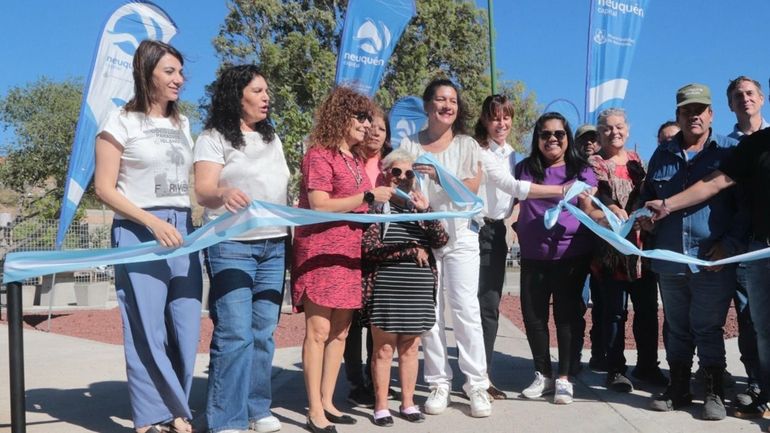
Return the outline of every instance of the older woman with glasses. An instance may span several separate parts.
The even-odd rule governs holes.
[[[365,308],[373,336],[375,357],[372,364],[372,369],[375,392],[374,423],[380,426],[388,426],[394,424],[387,403],[390,372],[394,349],[398,349],[402,404],[399,409],[400,416],[411,422],[422,422],[424,418],[413,398],[417,378],[419,335],[431,329],[435,322],[436,261],[430,249],[443,247],[448,242],[448,236],[440,221],[396,222],[369,225],[363,237]],[[383,159],[383,171],[386,183],[399,189],[403,194],[393,196],[377,210],[383,213],[398,214],[429,211],[428,200],[418,191],[413,191],[415,176],[412,166],[414,158],[408,151],[398,149]]]

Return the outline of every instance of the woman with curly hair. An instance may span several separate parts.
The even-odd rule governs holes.
[[[206,413],[210,432],[234,432],[249,429],[259,432],[279,431],[281,424],[271,413],[271,368],[274,351],[273,332],[277,324],[282,299],[285,264],[285,244],[288,232],[286,227],[267,227],[256,229],[210,247],[206,250],[211,283],[209,299],[211,317],[214,327],[210,348],[210,358]],[[195,148],[195,190],[198,203],[206,207],[203,219],[211,221],[228,211],[234,213],[256,199],[285,206],[288,201],[287,191],[290,173],[283,152],[281,140],[275,135],[269,116],[270,100],[267,81],[255,65],[241,65],[225,69],[214,84],[205,131],[198,138]]]
[[[633,334],[637,344],[638,360],[632,375],[637,379],[661,386],[668,385],[668,380],[658,366],[658,351],[657,286],[655,277],[648,262],[635,255],[625,256],[605,242],[601,242],[594,265],[599,276],[600,312],[600,323],[593,326],[601,326],[602,344],[601,349],[606,358],[607,368],[606,387],[618,392],[632,392],[633,385],[626,375],[626,360],[624,356],[628,295],[630,294],[634,309]],[[639,155],[625,147],[630,130],[625,111],[619,108],[610,108],[600,113],[597,126],[601,150],[590,158],[598,180],[598,197],[614,214],[625,220],[635,208],[645,174]],[[641,248],[646,240],[646,232],[632,229],[627,238]]]
[[[333,395],[345,346],[345,341],[353,312],[361,307],[361,240],[363,229],[361,224],[342,221],[297,227],[295,232],[292,273],[292,298],[295,311],[305,311],[306,334],[303,343],[303,370],[309,403],[307,421],[307,427],[314,432],[336,432],[336,427],[330,423],[352,424],[357,421],[348,415],[344,415],[334,406]],[[316,110],[314,126],[309,138],[310,145],[301,165],[302,178],[300,186],[299,207],[328,212],[366,212],[371,203],[389,201],[393,188],[386,186],[372,188],[362,159],[350,150],[363,141],[371,125],[373,105],[369,99],[344,86],[333,90]]]

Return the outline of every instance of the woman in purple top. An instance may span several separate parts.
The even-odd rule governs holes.
[[[531,199],[521,202],[516,230],[521,248],[521,305],[527,337],[533,356],[536,371],[533,383],[521,393],[525,398],[536,398],[554,392],[554,403],[567,404],[572,402],[572,385],[568,379],[574,332],[578,326],[582,312],[581,293],[588,271],[594,245],[590,231],[580,225],[579,221],[566,211],[561,213],[557,223],[552,229],[545,229],[544,212],[557,204],[559,199]],[[574,143],[570,125],[560,113],[544,113],[535,124],[530,155],[516,166],[516,178],[544,185],[567,185],[577,180],[596,186],[596,178],[588,162]],[[553,380],[549,349],[549,302],[553,295],[553,307],[558,341],[559,365],[557,377]],[[603,218],[603,213],[594,207],[588,195],[582,195],[572,201],[596,220]]]

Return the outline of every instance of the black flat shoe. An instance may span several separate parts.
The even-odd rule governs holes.
[[[316,426],[312,421],[310,417],[307,417],[306,428],[313,433],[337,433],[336,426],[331,424],[323,428]]]
[[[329,412],[324,410],[325,417],[331,422],[335,424],[356,424],[358,420],[346,414],[343,414],[339,416],[334,415]]]
[[[399,413],[402,418],[410,422],[415,423],[420,423],[424,422],[425,418],[422,412],[410,413],[408,414],[401,411]]]
[[[384,416],[386,417],[378,418],[374,418],[374,424],[381,427],[389,427],[393,426],[394,422],[392,416]]]

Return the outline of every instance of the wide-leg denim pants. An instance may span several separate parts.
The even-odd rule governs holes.
[[[119,265],[115,265],[115,283],[122,320],[128,385],[134,425],[140,427],[163,422],[179,417],[192,418],[188,402],[192,385],[194,365],[200,333],[202,280],[200,254],[195,253],[165,260]],[[124,247],[154,240],[154,236],[145,226],[126,219],[115,219],[112,228],[112,247]],[[192,231],[190,209],[148,209],[151,213],[173,225],[183,236]]]
[[[214,432],[229,429],[247,430],[250,422],[269,416],[272,398],[271,385],[271,371],[274,352],[273,332],[277,323],[283,296],[285,260],[285,237],[268,239],[247,241],[225,241],[207,248],[207,258],[211,275],[210,314],[214,327],[210,348],[210,360],[206,412],[209,431]]]

